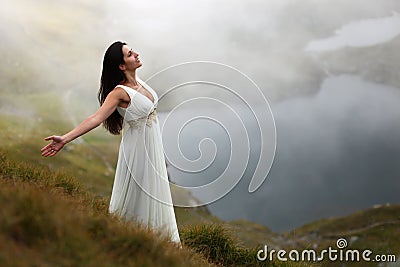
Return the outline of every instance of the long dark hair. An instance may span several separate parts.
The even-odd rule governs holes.
[[[124,63],[122,48],[122,46],[127,44],[122,42],[118,41],[112,44],[106,51],[104,56],[103,63],[100,88],[98,92],[98,99],[101,107],[109,93],[120,83],[125,80],[125,76],[122,70],[120,70],[119,65]],[[116,109],[103,123],[103,126],[112,134],[116,135],[120,134],[122,128],[123,122],[123,118]]]

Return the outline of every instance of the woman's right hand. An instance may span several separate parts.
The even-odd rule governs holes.
[[[52,140],[52,142],[48,144],[41,149],[42,156],[48,157],[49,156],[53,156],[57,154],[64,146],[66,143],[63,138],[62,136],[58,136],[52,135],[54,136],[49,136],[44,139],[45,140],[47,141]]]

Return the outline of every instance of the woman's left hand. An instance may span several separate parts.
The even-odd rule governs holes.
[[[66,143],[63,139],[63,137],[61,136],[57,136],[53,135],[45,138],[46,141],[52,140],[53,141],[49,144],[48,144],[41,149],[42,156],[46,156],[45,157],[49,156],[53,156],[57,154],[64,146]]]

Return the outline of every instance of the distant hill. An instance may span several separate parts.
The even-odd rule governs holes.
[[[273,232],[264,226],[243,220],[230,222],[226,225],[231,231],[232,235],[248,246],[256,246],[258,247],[266,245],[271,249],[290,251],[292,248],[300,251],[310,249],[314,249],[317,253],[330,247],[337,249],[337,242],[341,239],[345,239],[347,243],[345,249],[363,251],[367,249],[373,252],[371,258],[378,254],[397,258],[397,264],[400,262],[400,205],[388,205],[380,205],[345,216],[318,220],[297,228],[291,231],[280,234]],[[361,260],[360,262],[346,262],[344,266],[386,266],[385,263],[371,262],[366,262]],[[325,260],[323,266],[343,266],[342,263]],[[399,266],[397,265],[388,265],[389,266]]]

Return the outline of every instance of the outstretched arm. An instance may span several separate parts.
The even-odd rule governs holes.
[[[54,135],[46,137],[44,140],[49,141],[51,140],[52,142],[48,144],[41,149],[42,156],[54,156],[68,143],[80,136],[99,126],[101,123],[113,113],[120,102],[125,100],[126,96],[122,89],[117,88],[110,92],[103,104],[98,111],[87,118],[75,128],[69,132],[62,136],[58,136]]]

